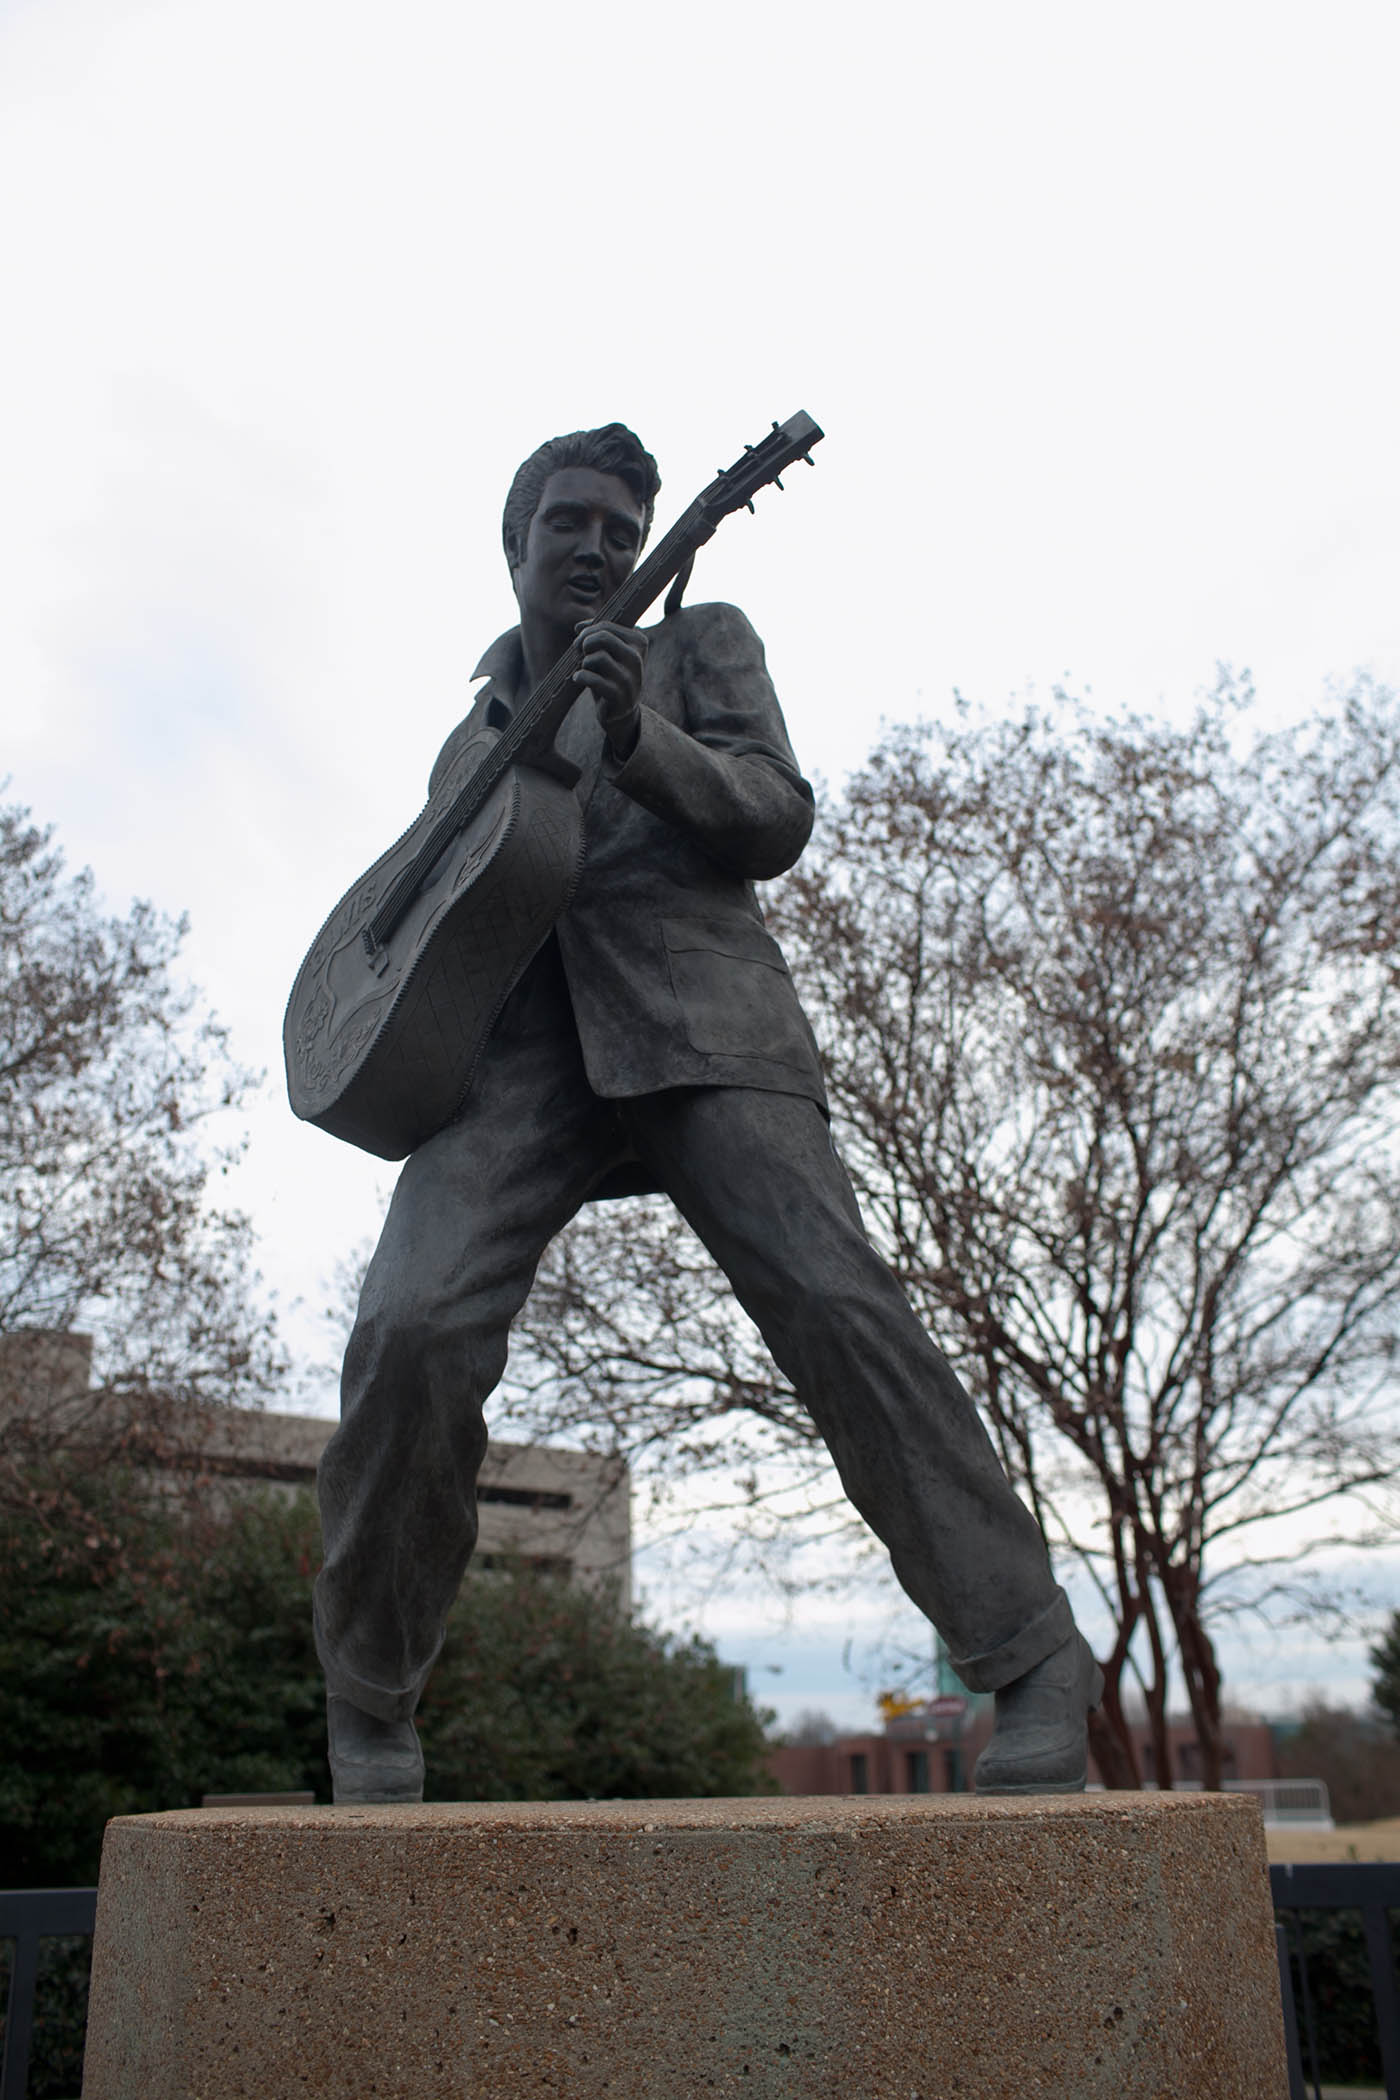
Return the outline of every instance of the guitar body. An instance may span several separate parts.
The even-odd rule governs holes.
[[[291,990],[283,1030],[289,1098],[296,1115],[381,1158],[400,1159],[452,1119],[466,1094],[478,1057],[504,1000],[568,903],[583,861],[582,815],[565,766],[512,765],[471,820],[450,839],[416,889],[388,940],[371,951],[364,938],[378,906],[423,849],[423,842],[469,777],[491,758],[498,732],[486,729],[468,745],[417,820],[342,898],[314,941]]]

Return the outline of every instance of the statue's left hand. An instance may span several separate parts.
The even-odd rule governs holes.
[[[636,745],[640,724],[640,696],[648,644],[646,633],[609,622],[579,622],[578,638],[583,652],[580,667],[574,675],[577,685],[591,689],[600,722],[616,759],[625,760]]]

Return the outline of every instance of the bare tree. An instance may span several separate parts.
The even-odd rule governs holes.
[[[1172,1663],[1181,1669],[1209,1784],[1220,1777],[1220,1676],[1210,1628],[1227,1609],[1299,1593],[1309,1556],[1328,1543],[1394,1539],[1397,1426],[1391,1379],[1400,1299],[1400,718],[1393,695],[1362,680],[1299,731],[1248,736],[1249,685],[1225,677],[1188,728],[1097,720],[1066,702],[1001,724],[894,730],[820,821],[813,848],[768,904],[821,1039],[839,1140],[875,1238],[983,1405],[1005,1459],[1057,1550],[1089,1569],[1116,1624],[1095,1755],[1114,1783],[1138,1783],[1121,1705],[1128,1668],[1144,1682],[1159,1774],[1171,1772],[1165,1711]],[[581,1221],[552,1248],[518,1333],[509,1403],[520,1421],[553,1421],[702,1466],[731,1451],[812,1450],[812,1428],[692,1243],[656,1213],[609,1205]]]
[[[252,1083],[230,1058],[225,1033],[171,972],[185,928],[139,902],[121,919],[101,913],[90,874],[66,875],[61,855],[23,809],[0,809],[0,1407],[9,1418],[4,1447],[12,1487],[22,1460],[44,1445],[171,1428],[185,1399],[244,1401],[262,1396],[280,1370],[269,1315],[257,1308],[247,1218],[209,1198],[236,1151],[227,1120]],[[97,1384],[88,1386],[88,1348],[72,1341],[81,1332],[94,1341]],[[57,1404],[35,1408],[40,1386]]]

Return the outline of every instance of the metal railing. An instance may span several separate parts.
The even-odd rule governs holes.
[[[1225,1782],[1225,1791],[1253,1794],[1259,1801],[1265,1825],[1299,1825],[1331,1829],[1334,1825],[1327,1786],[1323,1781],[1315,1779],[1288,1779],[1284,1780],[1233,1780]]]
[[[1335,1827],[1330,1808],[1330,1799],[1325,1782],[1313,1779],[1267,1780],[1260,1779],[1225,1779],[1221,1791],[1251,1795],[1259,1800],[1264,1823],[1271,1826],[1293,1824],[1330,1829]],[[1204,1791],[1199,1779],[1176,1779],[1171,1791],[1193,1793]],[[1157,1792],[1155,1782],[1145,1782],[1144,1791]]]
[[[1300,1912],[1329,1911],[1360,1913],[1383,2076],[1387,2100],[1400,2100],[1400,1994],[1397,1990],[1389,1911],[1400,1908],[1400,1863],[1354,1863],[1278,1864],[1269,1869],[1274,1912],[1285,1912],[1288,1921],[1275,1924],[1288,2059],[1290,2100],[1321,2100],[1322,2090],[1318,2023]],[[1294,1962],[1297,1966],[1298,1990],[1294,1989]]]
[[[3,2061],[0,2071],[0,2100],[25,2100],[34,2024],[35,1994],[41,1938],[91,1935],[94,1929],[97,1891],[94,1887],[0,1892],[0,1940],[14,1942],[9,1991],[5,2014]]]

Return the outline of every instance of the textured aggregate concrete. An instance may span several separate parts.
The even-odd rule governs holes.
[[[707,2100],[711,2095],[889,2100],[1285,2100],[1287,2088],[1263,1835],[1256,1803],[1242,1796],[1093,1795],[1019,1800],[931,1797],[189,1811],[113,1821],[103,1853],[84,2100],[274,2100],[304,2094],[397,2100]]]

